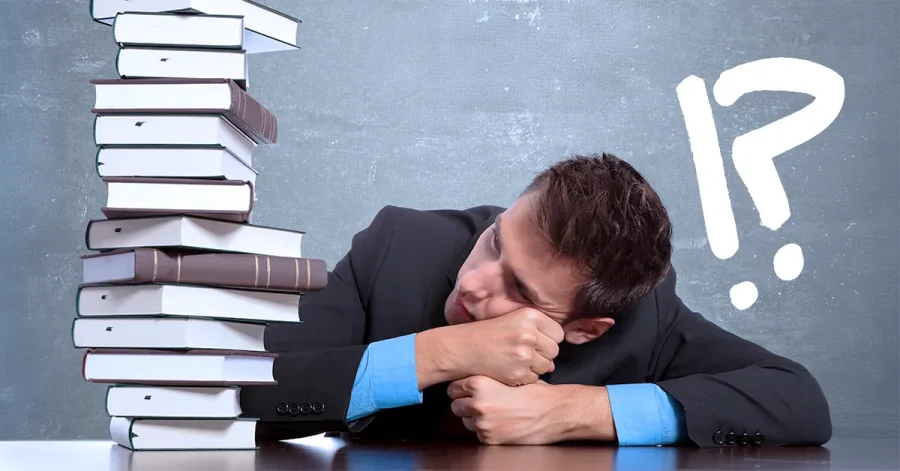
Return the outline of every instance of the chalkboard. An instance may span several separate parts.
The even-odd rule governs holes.
[[[279,116],[279,142],[253,156],[260,174],[254,222],[308,231],[303,253],[335,263],[349,247],[350,238],[386,204],[428,209],[511,203],[536,171],[575,153],[611,152],[633,163],[659,191],[674,222],[679,292],[687,304],[723,327],[804,364],[820,380],[831,403],[836,436],[898,436],[898,281],[898,182],[900,50],[900,1],[789,1],[387,0],[379,2],[267,0],[262,3],[300,18],[300,50],[252,56],[250,63],[251,94]],[[87,0],[60,2],[4,1],[0,29],[4,82],[0,95],[0,213],[0,418],[0,439],[108,438],[103,386],[88,384],[80,376],[81,351],[72,347],[70,332],[87,220],[98,217],[106,192],[94,169],[90,79],[115,77],[115,49],[110,28],[90,21]],[[787,116],[797,120],[786,133],[761,138],[751,132]]]

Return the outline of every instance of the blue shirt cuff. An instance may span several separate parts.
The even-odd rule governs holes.
[[[403,336],[371,343],[364,352],[355,379],[347,414],[347,421],[353,421],[383,409],[396,408],[422,403],[422,392],[418,390],[418,380],[416,372],[415,351],[415,333]]]
[[[606,385],[619,445],[626,446],[669,445],[682,441],[686,433],[684,423],[683,409],[680,404],[656,385],[651,383]]]

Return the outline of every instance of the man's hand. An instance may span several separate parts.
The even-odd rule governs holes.
[[[560,398],[552,385],[540,381],[525,386],[511,387],[484,376],[474,376],[452,382],[448,388],[448,394],[452,400],[451,409],[456,416],[461,417],[466,428],[476,433],[481,442],[487,444],[511,444],[534,445],[554,443],[564,434],[565,425],[555,420],[561,413],[560,408],[567,407],[568,402],[564,398]]]
[[[570,440],[594,440],[613,443],[617,438],[606,389],[602,387],[569,384],[553,385],[540,381],[526,386],[510,387],[485,376],[473,376],[452,382],[448,388],[448,394],[452,400],[451,409],[454,414],[461,418],[466,428],[476,433],[481,442],[487,444],[507,444],[530,445],[549,444]]]
[[[538,310],[523,308],[507,314],[486,320],[438,328],[417,334],[416,345],[417,371],[420,389],[439,383],[477,375],[488,376],[508,385],[517,386],[536,382],[539,376],[554,369],[553,360],[559,352],[559,344],[565,338],[561,325]]]
[[[540,311],[529,308],[523,308],[505,315],[487,320],[460,325],[459,334],[460,354],[469,368],[467,376],[484,375],[511,386],[516,386],[533,383],[538,380],[538,376],[554,370],[554,365],[552,361],[559,353],[559,344],[564,338],[564,332],[561,325]]]

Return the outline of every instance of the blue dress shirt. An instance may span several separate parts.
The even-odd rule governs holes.
[[[423,396],[418,387],[415,359],[415,333],[403,336],[376,342],[369,345],[361,359],[352,391],[347,416],[347,421],[353,421],[384,409],[402,407],[421,403]],[[685,433],[683,410],[679,404],[654,383],[606,385],[619,445],[630,446],[669,445],[683,440]]]

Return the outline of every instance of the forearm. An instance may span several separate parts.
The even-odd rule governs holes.
[[[609,442],[615,442],[617,437],[607,389],[601,386],[567,385],[552,385],[558,399],[555,406],[550,414],[550,419],[547,426],[551,429],[549,435],[554,438],[551,442],[582,440]]]
[[[442,327],[421,332],[416,334],[415,341],[416,374],[420,391],[434,385],[452,381],[468,376],[461,367],[457,352],[447,343],[447,334],[452,327]]]

